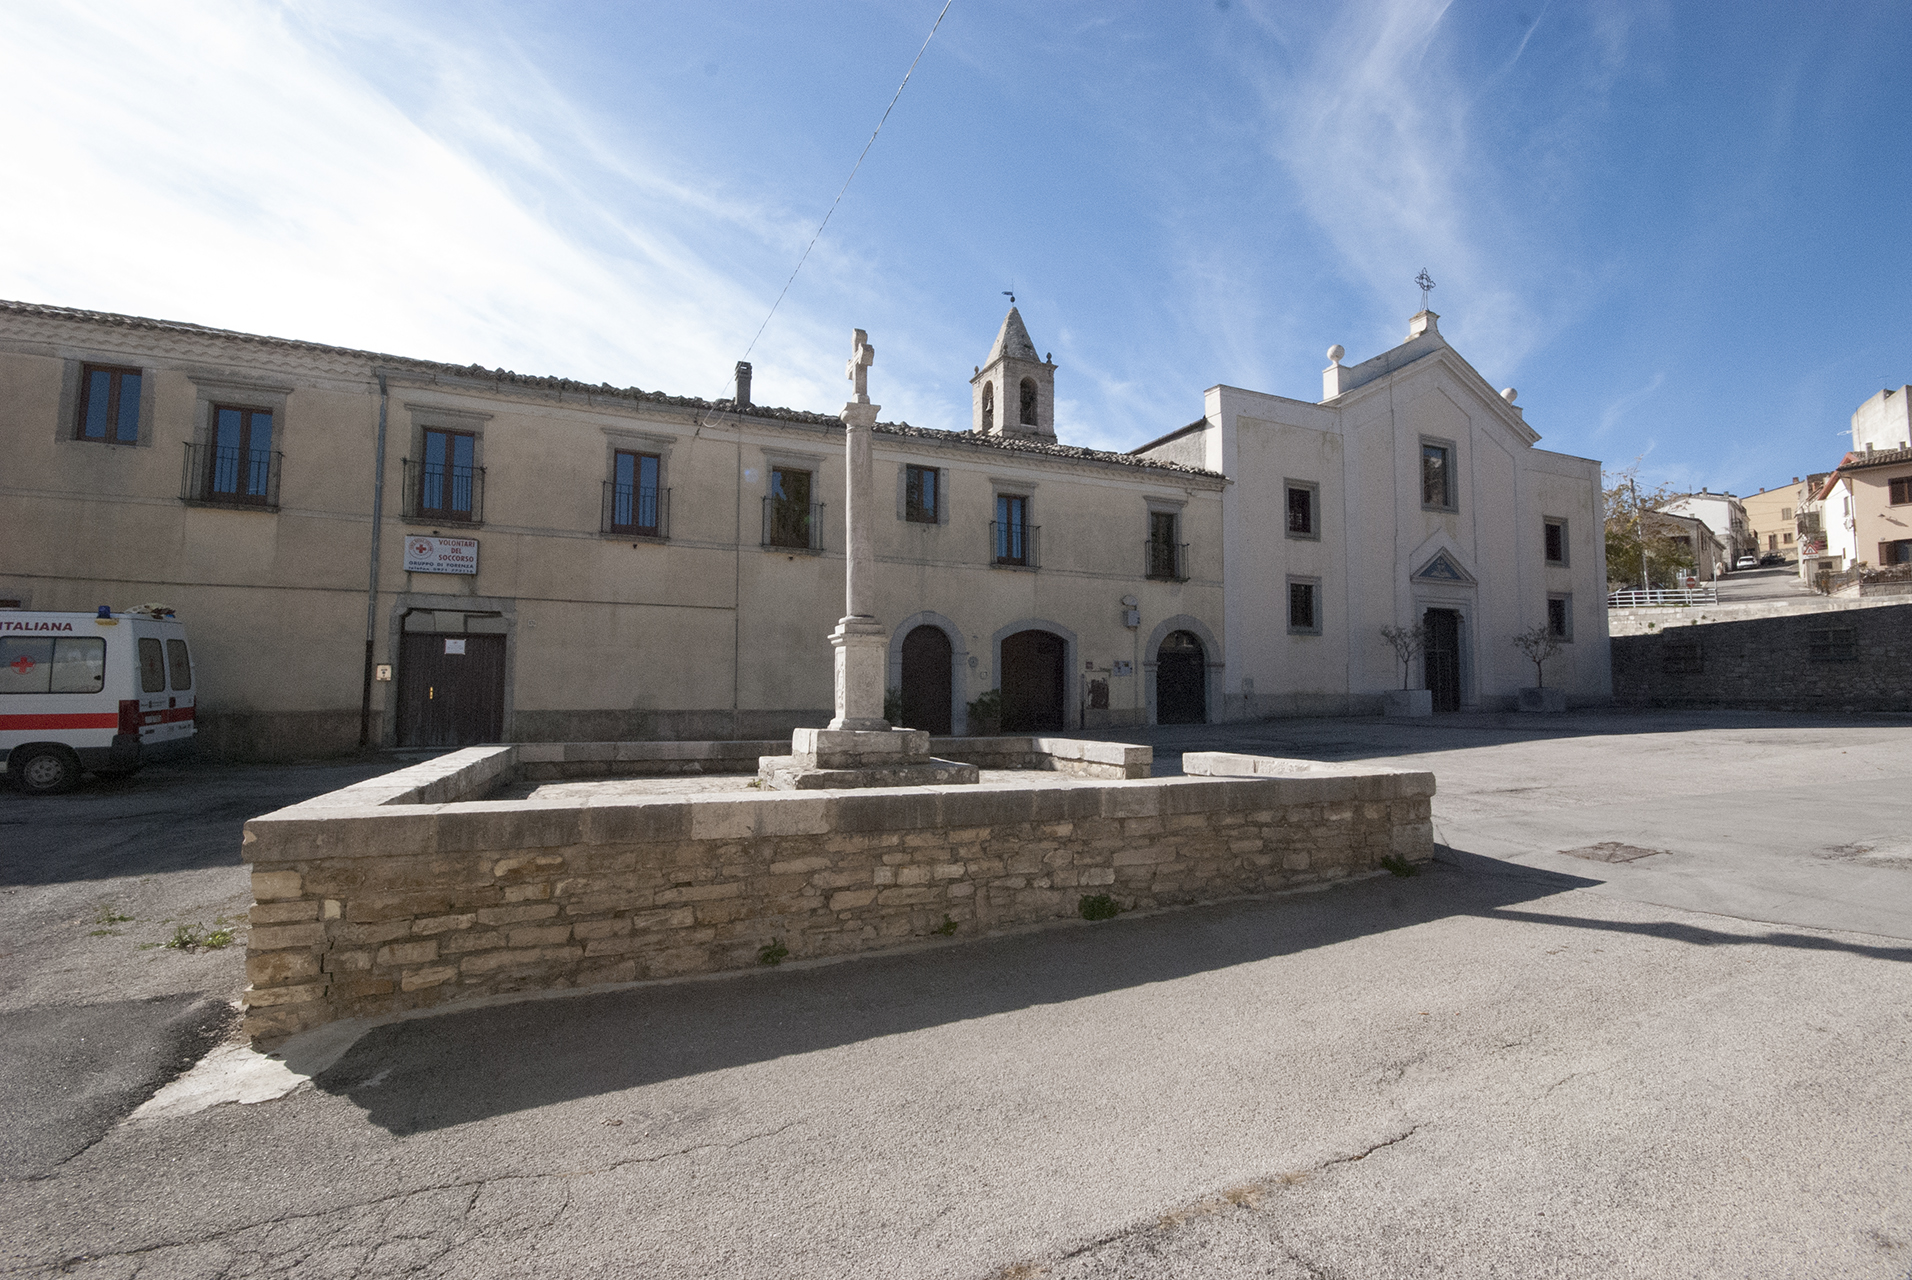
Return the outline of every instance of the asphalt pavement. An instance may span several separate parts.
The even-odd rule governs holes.
[[[1153,732],[1162,769],[1198,746],[1433,767],[1440,860],[1420,877],[1374,877],[1328,890],[930,944],[900,953],[476,1008],[369,1029],[310,1082],[270,1100],[119,1121],[82,1145],[24,1133],[9,1095],[7,1147],[41,1162],[0,1184],[0,1269],[25,1275],[830,1276],[1878,1276],[1912,1275],[1912,985],[1912,861],[1902,780],[1912,764],[1912,720],[1717,713],[1453,717],[1424,725],[1322,720]],[[225,994],[205,970],[175,992],[169,1018]],[[74,1013],[87,1035],[110,1034],[125,992]],[[244,874],[211,851],[155,878]],[[133,1095],[110,1081],[95,1088],[94,1126]],[[106,879],[72,900],[82,915]],[[44,1088],[27,1105],[59,1110]]]

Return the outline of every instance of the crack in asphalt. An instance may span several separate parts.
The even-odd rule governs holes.
[[[334,1205],[315,1211],[283,1214],[189,1238],[165,1240],[135,1248],[102,1253],[73,1255],[54,1262],[39,1262],[5,1268],[1,1275],[65,1274],[82,1265],[114,1259],[135,1260],[134,1277],[141,1271],[136,1260],[167,1250],[219,1243],[251,1232],[371,1210],[420,1196],[469,1189],[464,1206],[445,1227],[454,1232],[470,1218],[483,1191],[492,1185],[511,1183],[553,1183],[562,1193],[562,1200],[546,1221],[512,1229],[515,1236],[551,1229],[571,1206],[574,1181],[609,1174],[628,1167],[654,1164],[706,1151],[733,1151],[745,1145],[776,1137],[807,1122],[795,1119],[773,1129],[748,1134],[728,1142],[699,1143],[659,1153],[627,1157],[593,1168],[530,1173],[508,1173],[413,1187],[364,1200]],[[382,1235],[348,1274],[356,1277],[380,1248],[398,1242],[442,1240],[441,1233]],[[448,1240],[431,1257],[406,1267],[401,1274],[417,1274],[460,1246],[485,1235],[485,1231]],[[256,1270],[262,1263],[259,1249],[240,1253],[217,1272],[209,1273],[209,1280],[220,1280],[238,1273],[233,1269],[246,1263]],[[283,1270],[298,1266],[306,1256],[304,1252],[287,1260],[262,1262],[268,1269]]]
[[[1047,1267],[1069,1262],[1115,1243],[1152,1234],[1165,1235],[1194,1220],[1234,1208],[1260,1211],[1263,1197],[1276,1189],[1295,1186],[1331,1168],[1358,1163],[1379,1151],[1408,1140],[1424,1126],[1417,1122],[1399,1133],[1376,1142],[1356,1152],[1326,1160],[1308,1169],[1255,1180],[1158,1215],[1146,1223],[1117,1229],[1053,1257],[1047,1266],[1027,1261],[1013,1263],[994,1273],[994,1280],[1014,1280],[1046,1274]],[[1293,1262],[1305,1269],[1316,1280],[1332,1280],[1334,1274],[1303,1255],[1280,1234],[1271,1230],[1271,1238]]]

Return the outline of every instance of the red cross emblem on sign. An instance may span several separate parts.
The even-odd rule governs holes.
[[[23,654],[8,664],[19,676],[25,676],[29,674],[36,664],[30,656]]]
[[[413,544],[413,550],[414,554],[421,557],[431,554],[433,548],[431,543],[422,541],[418,541]]]

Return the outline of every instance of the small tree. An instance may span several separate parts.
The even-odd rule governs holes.
[[[1384,626],[1380,629],[1382,637],[1392,646],[1403,669],[1403,691],[1410,687],[1412,659],[1425,649],[1426,635],[1423,625],[1417,624],[1411,627]]]
[[[1562,641],[1547,624],[1541,624],[1512,637],[1512,644],[1524,654],[1536,666],[1536,687],[1544,688],[1544,662],[1560,652]]]

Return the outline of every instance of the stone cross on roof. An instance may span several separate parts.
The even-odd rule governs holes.
[[[865,330],[855,329],[853,339],[853,354],[846,366],[846,375],[854,384],[854,402],[861,404],[869,403],[867,387],[867,370],[874,363],[875,354],[874,347],[868,343]]]

